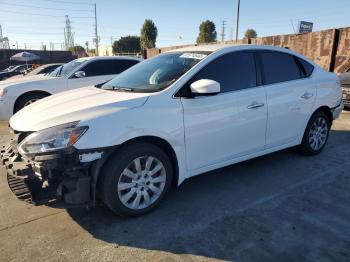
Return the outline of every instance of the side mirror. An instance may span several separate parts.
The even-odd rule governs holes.
[[[74,76],[77,78],[82,78],[86,77],[86,73],[83,71],[78,71],[74,73]]]
[[[196,96],[215,95],[219,93],[220,93],[220,83],[217,82],[213,80],[205,79],[201,79],[203,80],[199,80],[191,84],[190,86],[192,93]]]

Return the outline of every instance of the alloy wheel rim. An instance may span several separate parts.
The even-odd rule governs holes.
[[[328,129],[327,121],[324,117],[320,117],[315,120],[310,129],[309,136],[309,143],[311,148],[315,151],[317,151],[323,147],[326,142],[329,130]]]
[[[30,100],[29,100],[24,104],[24,108],[25,107],[39,100],[37,99],[32,99]]]
[[[166,172],[163,163],[155,157],[151,156],[141,156],[131,161],[123,171],[118,181],[118,186],[117,184],[119,198],[123,205],[130,209],[137,210],[146,208],[150,206],[159,199],[165,187],[166,181]]]

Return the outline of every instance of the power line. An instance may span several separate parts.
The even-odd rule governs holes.
[[[66,11],[83,12],[92,12],[92,10],[87,10],[69,9],[61,8],[45,7],[31,5],[21,4],[9,3],[5,3],[1,2],[1,5],[17,6],[22,7],[27,7],[40,9],[51,10]]]
[[[11,13],[20,14],[29,15],[38,16],[53,17],[62,18],[65,16],[61,15],[51,15],[45,14],[31,13],[16,11],[9,10],[5,10],[1,9],[0,12],[7,13]],[[71,18],[84,19],[92,19],[93,17],[78,16],[74,16]]]
[[[79,2],[74,2],[59,0],[42,0],[40,1],[53,2],[67,4],[82,5],[88,5],[92,6],[95,4],[91,3]]]

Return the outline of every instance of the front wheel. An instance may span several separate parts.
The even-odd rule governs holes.
[[[172,166],[169,157],[161,149],[154,145],[146,143],[136,143],[123,148],[109,159],[103,171],[99,190],[105,204],[115,213],[122,216],[137,216],[142,215],[152,210],[162,199],[170,187],[172,178]]]
[[[39,100],[48,96],[48,94],[36,92],[34,93],[32,93],[26,94],[20,97],[16,103],[14,110],[14,113],[18,112],[18,111],[27,106]]]
[[[331,123],[330,125],[330,120],[325,113],[321,111],[317,111],[310,119],[304,134],[302,142],[300,146],[300,149],[303,154],[310,155],[314,155],[318,154],[322,151],[325,146],[328,139]]]

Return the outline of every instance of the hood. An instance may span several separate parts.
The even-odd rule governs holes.
[[[37,75],[33,76],[25,76],[23,77],[6,79],[6,80],[0,82],[0,88],[11,88],[12,85],[25,83],[34,82],[36,81],[39,82],[51,79],[55,79],[57,77],[51,77],[43,75]]]
[[[101,116],[124,110],[142,106],[147,100],[149,94],[145,93],[119,92],[100,89],[91,86],[60,93],[43,99],[26,107],[15,114],[10,120],[10,126],[17,131],[36,131],[62,124],[77,121],[89,120]]]

